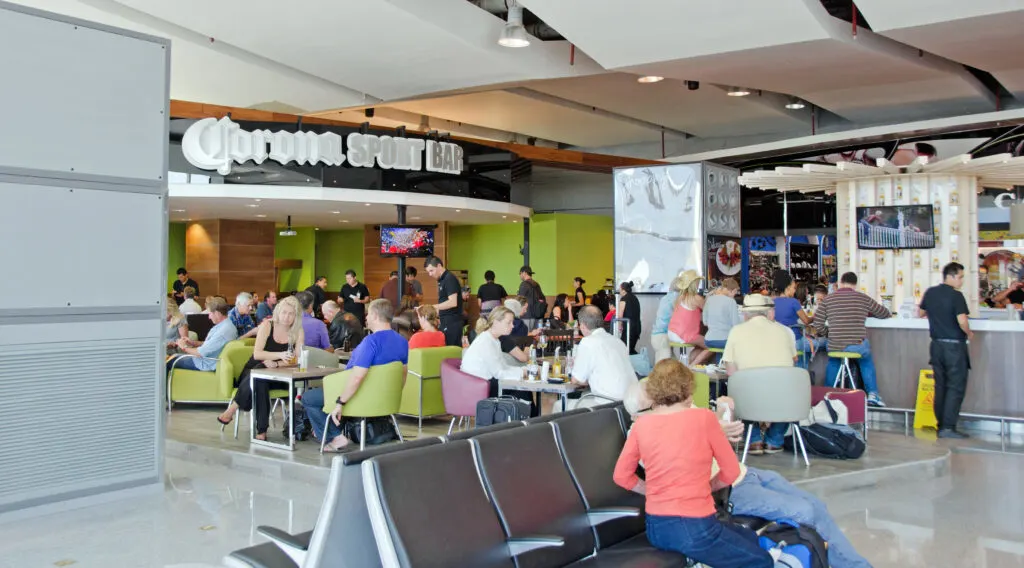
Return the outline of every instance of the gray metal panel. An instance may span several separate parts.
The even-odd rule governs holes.
[[[739,170],[711,163],[703,163],[705,214],[704,218],[705,234],[734,237],[741,237],[741,201],[740,188],[738,180]]]
[[[0,166],[148,180],[164,180],[166,156],[155,154],[152,149],[165,146],[167,114],[167,45],[151,41],[142,41],[95,27],[44,18],[0,8],[0,55],[0,74],[18,88],[0,89],[0,108],[5,108],[4,129],[14,135],[0,137]]]
[[[38,266],[38,270],[26,271],[33,278],[0,278],[0,309],[20,309],[65,307],[144,306],[159,305],[163,298],[165,265],[161,264],[166,203],[160,196],[21,184],[0,183],[0,229],[3,241],[20,243],[5,250],[5,263],[11,266],[26,267]]]
[[[152,403],[154,389],[153,370],[163,354],[150,336],[103,341],[82,341],[0,346],[0,416],[20,417],[0,429],[0,512],[21,508],[27,503],[51,502],[100,490],[143,482],[159,475],[157,453],[152,427],[158,419],[158,406]],[[69,429],[87,432],[91,435],[69,435]],[[50,414],[38,414],[38,409],[50,409]],[[36,409],[26,417],[25,410]]]

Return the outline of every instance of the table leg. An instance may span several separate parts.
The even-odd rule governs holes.
[[[567,396],[566,392],[561,394],[562,412],[566,412],[567,406]]]
[[[288,421],[288,444],[289,450],[294,451],[294,418],[295,382],[293,379],[292,381],[288,381],[289,387],[289,393],[287,403],[288,414],[286,418]]]
[[[253,404],[249,411],[250,425],[250,441],[252,444],[255,440],[255,405]],[[250,398],[254,401],[255,394],[254,389],[255,380],[252,371],[250,371],[250,376],[249,381],[250,385]]]

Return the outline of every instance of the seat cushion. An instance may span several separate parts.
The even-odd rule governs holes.
[[[583,560],[571,566],[580,566],[606,568],[682,568],[688,566],[688,559],[683,555],[678,553],[658,550],[653,548],[644,549],[618,550],[618,546],[598,552],[596,556]]]
[[[254,568],[299,568],[297,564],[274,543],[266,543],[234,551],[229,556],[233,559],[253,567]],[[307,542],[311,533],[305,533]]]

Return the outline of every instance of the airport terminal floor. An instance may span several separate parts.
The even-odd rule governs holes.
[[[251,466],[225,467],[202,457],[184,458],[168,458],[163,493],[32,519],[5,526],[0,544],[0,568],[47,568],[52,566],[105,567],[202,568],[220,566],[225,552],[263,542],[255,527],[268,524],[297,533],[313,526],[320,508],[324,484],[314,481],[283,480]],[[935,441],[933,433],[912,442],[951,450],[937,476],[912,474],[894,479],[856,483],[847,488],[818,484],[813,491],[824,496],[831,513],[856,548],[877,568],[977,566],[988,568],[1018,567],[1024,563],[1024,539],[1020,530],[1024,520],[1019,504],[1024,490],[1024,479],[1018,473],[1024,465],[1024,448],[1019,439],[1004,452],[998,451],[998,440],[986,443],[984,434],[965,442]],[[875,434],[870,453],[890,438],[905,438],[902,430]],[[792,455],[782,454],[775,463],[792,462]],[[416,428],[405,422],[402,428],[412,434]],[[804,468],[795,466],[785,471],[799,472]]]

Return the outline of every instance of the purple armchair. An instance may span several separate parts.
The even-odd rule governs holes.
[[[488,380],[461,371],[461,359],[450,358],[442,360],[441,367],[441,387],[445,411],[453,416],[448,431],[449,436],[454,428],[456,417],[461,421],[464,417],[475,417],[477,403],[487,398],[489,393],[489,384]]]

